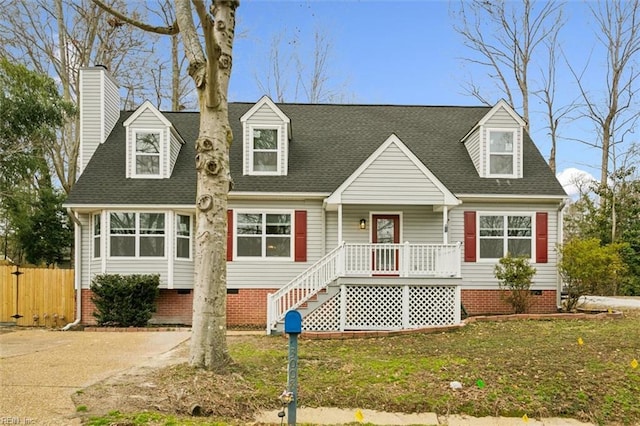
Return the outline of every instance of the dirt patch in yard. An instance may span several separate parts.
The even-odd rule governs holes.
[[[257,412],[265,407],[252,402],[253,386],[245,381],[241,368],[237,367],[232,374],[221,375],[192,368],[187,363],[189,347],[187,341],[155,361],[152,365],[134,368],[77,392],[71,397],[78,410],[78,416],[85,420],[94,417],[104,416],[111,412],[132,413],[150,411],[169,415],[184,416],[205,416],[227,421],[251,421]],[[236,342],[242,337],[232,337]]]

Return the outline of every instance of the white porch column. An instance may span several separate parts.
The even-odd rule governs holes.
[[[443,244],[448,244],[448,206],[445,205],[443,209],[443,228],[442,226],[443,232]]]
[[[343,232],[342,228],[343,226],[343,222],[342,203],[338,204],[338,213],[337,211],[338,216],[338,220],[337,245],[341,244],[343,240]]]
[[[410,287],[405,283],[402,287],[402,329],[408,329],[410,325]]]
[[[461,320],[461,288],[460,284],[455,286],[454,305],[454,324],[460,324]]]
[[[346,285],[342,284],[340,287],[340,323],[339,327],[341,332],[344,332],[346,327],[346,313],[347,309],[346,296]]]

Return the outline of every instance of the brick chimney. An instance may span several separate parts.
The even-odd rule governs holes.
[[[120,98],[118,85],[105,66],[97,65],[96,67],[80,68],[79,106],[80,116],[80,149],[78,163],[78,177],[81,175],[98,146],[105,141],[120,116]]]

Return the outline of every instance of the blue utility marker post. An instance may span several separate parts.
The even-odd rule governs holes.
[[[297,353],[298,345],[298,336],[302,331],[302,316],[298,311],[292,310],[285,313],[284,328],[285,333],[289,334],[288,372],[287,389],[292,396],[292,401],[288,404],[287,423],[290,425],[296,425],[297,392],[298,370],[298,357]]]

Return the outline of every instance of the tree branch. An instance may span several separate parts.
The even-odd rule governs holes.
[[[91,0],[94,4],[115,17],[127,23],[143,30],[149,32],[165,35],[174,35],[179,33],[180,31],[177,21],[172,25],[167,27],[163,27],[153,26],[136,20],[131,18],[112,8],[106,5],[100,0]]]

